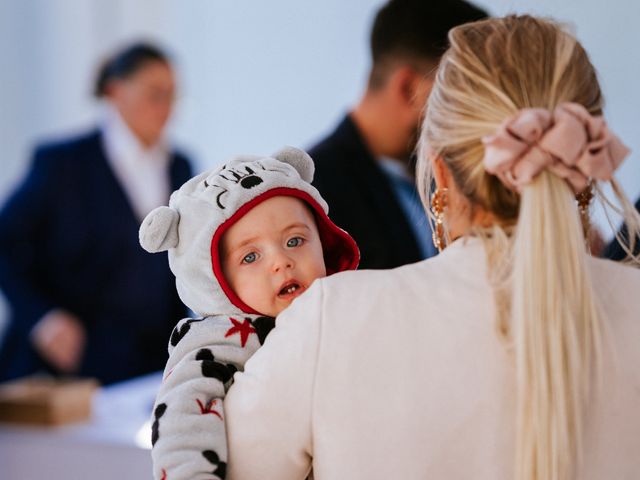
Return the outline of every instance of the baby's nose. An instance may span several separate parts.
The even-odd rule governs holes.
[[[283,269],[293,268],[294,264],[293,259],[288,255],[283,252],[278,252],[275,256],[273,262],[273,270],[277,272]]]

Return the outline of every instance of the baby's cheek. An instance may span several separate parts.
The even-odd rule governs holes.
[[[327,276],[326,268],[323,262],[321,265],[319,265],[315,273],[316,273],[314,280],[318,278],[322,278]]]

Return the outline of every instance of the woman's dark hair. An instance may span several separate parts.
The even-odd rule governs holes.
[[[134,74],[149,62],[161,62],[169,65],[169,59],[167,55],[157,47],[148,43],[140,43],[133,44],[117,52],[105,61],[99,69],[96,80],[94,90],[94,95],[98,98],[105,96],[107,84],[114,79],[124,79]]]

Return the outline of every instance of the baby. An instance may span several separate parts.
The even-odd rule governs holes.
[[[202,318],[180,320],[172,333],[169,344],[169,358],[154,408],[152,431],[152,455],[155,479],[172,480],[198,478],[225,478],[227,455],[224,415],[222,401],[235,373],[260,346],[274,325],[274,318],[318,278],[335,272],[357,268],[359,253],[354,240],[327,217],[327,205],[311,184],[314,168],[311,158],[303,151],[288,146],[271,157],[244,156],[236,157],[220,168],[194,177],[172,194],[168,207],[158,207],[147,216],[140,228],[140,244],[149,252],[169,251],[169,264],[176,277],[177,288],[182,301]]]

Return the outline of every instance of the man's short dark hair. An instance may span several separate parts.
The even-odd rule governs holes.
[[[488,16],[487,12],[463,0],[390,0],[377,12],[372,29],[370,43],[372,58],[372,69],[370,79],[370,87],[378,87],[385,83],[390,65],[399,62],[436,65],[448,45],[447,33],[451,28],[466,23],[482,19]]]

